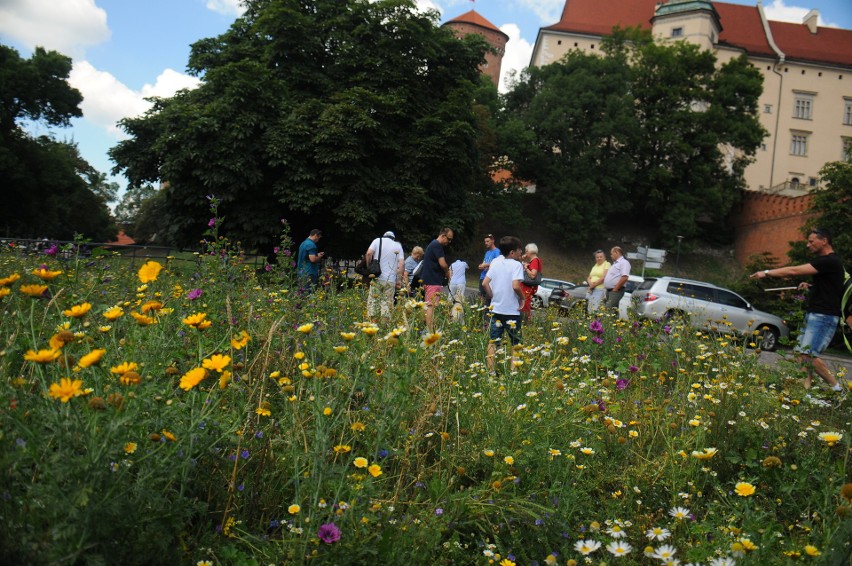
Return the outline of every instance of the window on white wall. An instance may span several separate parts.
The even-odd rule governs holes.
[[[808,152],[808,140],[809,136],[807,133],[799,132],[794,132],[791,137],[791,143],[790,154],[797,156],[807,156]]]
[[[812,119],[814,100],[814,94],[795,92],[793,117],[799,119],[804,119],[808,120]]]
[[[844,98],[844,106],[843,125],[852,125],[852,98]]]
[[[671,33],[671,37],[673,38],[682,37],[683,35],[683,28],[681,27],[676,27],[672,29]]]

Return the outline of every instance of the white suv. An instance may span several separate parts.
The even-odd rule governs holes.
[[[754,309],[745,299],[731,291],[709,283],[666,276],[657,278],[648,278],[634,290],[630,302],[637,315],[642,318],[659,319],[666,317],[685,317],[692,326],[720,332],[749,336],[758,331],[757,338],[751,338],[762,350],[771,351],[777,349],[779,337],[789,338],[789,330],[785,321],[775,315]]]

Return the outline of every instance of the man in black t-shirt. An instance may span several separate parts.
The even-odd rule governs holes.
[[[426,316],[426,323],[430,332],[433,328],[434,308],[440,300],[441,292],[443,288],[445,279],[449,279],[450,274],[449,267],[445,255],[445,247],[452,242],[454,235],[452,228],[444,227],[439,234],[427,247],[424,254],[422,269],[420,274],[424,288],[427,307]]]
[[[839,392],[843,389],[819,356],[828,346],[837,328],[841,315],[840,308],[844,277],[844,268],[838,255],[833,252],[830,232],[822,228],[815,228],[808,234],[807,249],[816,256],[810,263],[760,271],[753,274],[749,278],[782,277],[813,275],[812,284],[800,283],[799,288],[810,288],[804,323],[795,348],[807,370],[804,387],[809,389],[812,384],[812,372],[816,372],[832,389]]]

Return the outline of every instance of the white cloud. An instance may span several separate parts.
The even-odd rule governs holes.
[[[231,16],[240,16],[245,12],[245,8],[243,5],[242,0],[208,0],[206,6],[209,9],[224,15]]]
[[[152,96],[167,97],[171,96],[180,89],[197,87],[200,83],[197,78],[182,74],[168,68],[158,76],[155,85],[145,84],[140,91],[134,91],[122,83],[110,73],[96,69],[86,61],[77,61],[74,65],[68,80],[69,84],[82,92],[84,99],[81,106],[85,119],[104,129],[116,137],[120,137],[121,132],[116,124],[121,118],[140,116],[151,107],[151,103],[143,99]]]
[[[38,45],[74,57],[80,57],[85,46],[96,45],[110,39],[111,33],[107,23],[106,11],[96,5],[94,0],[0,0],[0,34],[7,36],[32,49]]]
[[[501,73],[498,90],[501,92],[507,92],[510,88],[509,80],[512,70],[519,74],[521,70],[529,66],[531,58],[533,47],[529,42],[521,37],[521,32],[519,26],[515,24],[505,24],[499,28],[504,33],[509,36],[509,40],[506,45],[505,53],[502,62]]]
[[[420,12],[424,12],[428,10],[435,10],[442,14],[443,14],[443,9],[439,5],[434,2],[430,0],[416,0],[415,4],[417,8]]]
[[[517,3],[536,15],[543,24],[550,25],[559,21],[565,4],[565,0],[517,0]]]
[[[805,16],[810,12],[810,8],[795,6],[789,6],[784,3],[784,0],[774,0],[771,4],[764,5],[764,11],[768,19],[776,21],[787,22],[801,24]],[[818,20],[818,25],[824,27],[840,27],[839,24],[826,22],[820,13]]]

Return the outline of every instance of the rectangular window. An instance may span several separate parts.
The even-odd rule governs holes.
[[[671,37],[675,38],[678,37],[682,37],[683,35],[683,28],[681,27],[677,27],[672,29],[671,33]]]
[[[814,97],[812,94],[802,93],[795,93],[794,106],[794,111],[793,118],[802,119],[810,120],[812,117]]]
[[[764,104],[764,108],[763,112],[769,114],[773,113],[772,112],[772,105],[770,104]]]
[[[852,155],[852,137],[841,137],[841,160],[845,162],[849,160]]]
[[[852,125],[852,99],[844,99],[845,103],[844,108],[843,125]]]
[[[791,139],[791,147],[790,151],[791,155],[802,156],[807,156],[808,135],[804,133],[793,133]]]

